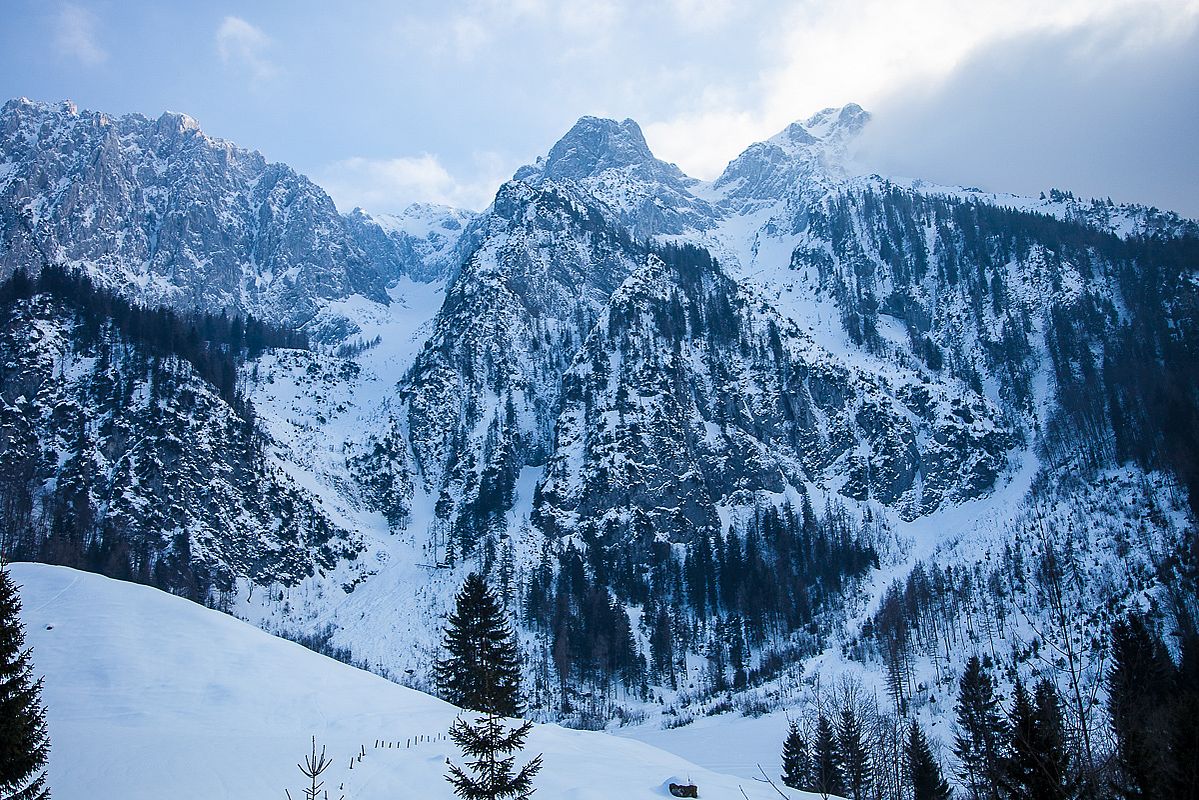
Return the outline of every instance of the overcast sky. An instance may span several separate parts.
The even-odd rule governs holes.
[[[70,98],[83,107],[116,113],[182,111],[198,118],[205,130],[290,164],[328,188],[341,207],[393,211],[416,199],[482,209],[502,179],[546,150],[582,114],[638,119],[654,152],[699,178],[712,178],[743,148],[822,108],[855,101],[875,113],[858,158],[869,170],[1022,194],[1057,187],[1199,214],[1199,0],[802,0],[798,2],[711,0],[573,0],[470,0],[402,3],[313,0],[201,3],[154,0],[0,0],[0,95],[51,101]]]

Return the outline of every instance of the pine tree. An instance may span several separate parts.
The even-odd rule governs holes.
[[[450,737],[468,759],[467,766],[473,775],[447,759],[448,773],[445,778],[454,786],[455,794],[464,800],[526,800],[533,792],[532,780],[542,767],[541,754],[515,772],[515,753],[521,750],[527,737],[533,726],[529,721],[515,728],[507,728],[497,714],[489,713],[476,719],[473,725],[460,718],[456,720],[449,732]]]
[[[1169,782],[1170,796],[1179,800],[1199,800],[1199,758],[1195,757],[1199,750],[1199,635],[1189,614],[1182,614],[1180,621],[1180,663],[1178,671],[1177,692],[1174,704],[1174,720],[1170,742]]]
[[[969,661],[960,681],[959,699],[956,708],[959,731],[955,736],[954,752],[959,761],[959,773],[972,800],[998,800],[1002,751],[1002,743],[1005,737],[1005,725],[998,709],[998,701],[995,697],[992,678],[983,668],[978,657],[974,655]]]
[[[447,656],[435,664],[435,677],[442,697],[458,707],[515,718],[521,713],[523,705],[520,695],[520,673],[519,656],[515,638],[499,600],[479,574],[470,573],[456,599],[456,609],[449,618],[443,641]]]
[[[845,790],[841,769],[840,755],[837,748],[836,736],[832,724],[822,713],[818,718],[814,747],[812,775],[813,790],[825,797],[830,794],[843,795]]]
[[[312,736],[311,754],[304,756],[303,763],[297,764],[297,767],[308,781],[308,785],[302,790],[304,800],[320,800],[324,782],[321,777],[333,763],[326,755],[325,746],[321,748],[319,756],[316,749],[316,737]],[[291,800],[290,791],[284,789],[288,800]]]
[[[1055,686],[1048,678],[1042,678],[1035,687],[1033,701],[1035,718],[1033,750],[1040,756],[1038,778],[1032,789],[1034,798],[1050,800],[1069,800],[1078,796],[1080,789],[1079,776],[1074,773],[1063,726],[1062,702]]]
[[[671,688],[677,688],[674,669],[674,647],[672,622],[669,611],[663,606],[658,612],[654,620],[654,625],[650,637],[650,648],[653,666],[653,673],[657,681],[670,684]]]
[[[800,790],[806,789],[810,783],[810,769],[811,763],[807,743],[803,737],[796,722],[791,720],[787,736],[784,741],[782,755],[783,773],[781,777],[782,781],[787,787]]]
[[[1039,787],[1042,767],[1040,754],[1036,749],[1038,736],[1036,715],[1032,699],[1021,681],[1016,679],[1011,709],[1009,713],[1010,753],[1001,763],[1001,786],[1004,794],[1013,800],[1043,800],[1043,796],[1034,792]]]
[[[926,737],[918,723],[913,719],[910,728],[907,743],[906,754],[907,770],[913,793],[913,800],[949,800],[952,794],[948,783],[943,776],[941,767],[934,756]]]
[[[1111,724],[1116,737],[1116,768],[1115,788],[1119,796],[1128,800],[1145,800],[1167,796],[1164,785],[1170,710],[1168,705],[1175,676],[1175,668],[1162,642],[1139,615],[1132,614],[1112,626],[1112,665],[1107,676]]]
[[[837,734],[838,751],[840,759],[843,782],[848,795],[853,800],[864,800],[867,796],[872,784],[868,752],[863,742],[861,724],[852,706],[847,705],[841,711]]]
[[[40,697],[42,679],[32,680],[31,650],[24,649],[24,630],[19,616],[20,602],[18,592],[4,564],[0,561],[0,796],[8,800],[48,800],[50,793],[46,783],[46,766],[50,749],[44,709]]]

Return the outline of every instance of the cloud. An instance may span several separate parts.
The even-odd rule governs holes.
[[[1034,195],[1050,188],[1070,189],[1080,194],[1155,205],[1199,218],[1199,160],[1188,156],[1199,136],[1199,17],[1172,16],[1158,19],[1130,12],[1128,19],[1110,18],[1080,27],[1012,37],[979,50],[936,86],[910,85],[879,101],[861,142],[857,159],[870,171],[924,178],[944,183],[974,185],[984,189]]]
[[[684,113],[669,120],[649,123],[642,128],[647,142],[657,157],[676,163],[690,175],[707,179],[717,176],[734,156],[751,143],[762,138],[762,122],[757,114],[711,102],[707,107]]]
[[[676,23],[686,29],[697,32],[706,32],[715,30],[727,23],[739,6],[731,0],[670,0],[669,5],[674,15]]]
[[[1175,39],[1199,17],[1199,0],[1061,0],[1048,4],[1038,0],[981,0],[964,4],[956,0],[846,0],[833,3],[801,3],[781,13],[755,44],[768,53],[764,67],[737,92],[718,98],[699,91],[690,107],[678,108],[665,118],[646,120],[646,132],[660,157],[673,161],[696,177],[711,178],[750,142],[762,139],[824,107],[856,102],[875,110],[895,96],[934,91],[995,44],[1096,29],[1123,31],[1115,48],[1077,40],[1074,47],[1085,47],[1094,66],[1110,62],[1124,52],[1143,52]],[[985,81],[975,87],[985,97]]]
[[[399,212],[414,202],[429,202],[480,211],[490,204],[498,187],[512,172],[495,153],[474,154],[470,180],[461,180],[449,172],[435,155],[426,153],[421,155],[380,159],[353,157],[332,163],[322,170],[319,181],[343,213],[357,206],[376,212]]]
[[[97,42],[97,19],[90,11],[72,4],[66,4],[61,7],[56,20],[54,42],[60,54],[76,59],[86,66],[95,66],[107,60],[108,54]]]
[[[396,26],[411,45],[438,56],[447,54],[462,62],[473,62],[481,49],[500,43],[507,47],[502,58],[510,58],[532,45],[547,48],[559,58],[572,58],[582,54],[597,54],[609,44],[611,34],[627,17],[624,0],[590,0],[584,3],[549,3],[544,0],[471,0],[457,5],[459,9],[447,18],[407,18]]]
[[[228,66],[245,70],[254,82],[266,81],[278,74],[279,70],[266,54],[272,43],[271,39],[258,28],[241,18],[234,16],[226,16],[216,32],[216,40],[218,52],[223,63]]]

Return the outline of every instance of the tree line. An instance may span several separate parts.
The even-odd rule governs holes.
[[[65,306],[76,313],[79,323],[75,333],[77,343],[82,349],[98,344],[110,326],[125,338],[158,358],[174,356],[190,363],[201,377],[216,388],[221,397],[241,414],[252,414],[248,403],[239,392],[237,377],[239,365],[273,348],[309,349],[309,341],[305,332],[272,325],[250,316],[181,311],[164,306],[150,307],[139,304],[98,285],[85,273],[56,265],[45,265],[34,278],[20,267],[0,286],[0,308],[10,309],[14,303],[42,295]]]
[[[1066,711],[1067,702],[1052,679],[1042,675],[1029,687],[1018,675],[1005,704],[989,656],[971,656],[958,679],[949,773],[915,714],[882,709],[860,685],[845,679],[826,692],[816,688],[814,703],[792,719],[782,745],[782,783],[790,788],[860,800],[946,800],[953,796],[949,776],[956,778],[959,796],[973,800],[1146,800],[1199,798],[1199,636],[1189,614],[1176,619],[1176,658],[1145,615],[1133,612],[1114,622],[1108,635],[1111,662],[1104,675],[1107,698],[1102,728],[1091,733],[1104,744],[1090,749]]]

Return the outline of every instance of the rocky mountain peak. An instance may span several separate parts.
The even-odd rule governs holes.
[[[640,165],[655,160],[637,123],[630,119],[619,122],[609,119],[586,116],[579,119],[575,124],[550,150],[545,163],[546,177],[586,178],[607,169]]]
[[[194,118],[184,113],[172,112],[164,112],[158,119],[156,123],[156,131],[161,135],[177,135],[192,132],[200,132],[199,122]]]
[[[857,105],[852,103],[839,108],[827,108],[802,121],[790,123],[784,130],[764,141],[753,144],[729,164],[713,185],[737,206],[747,201],[762,201],[784,197],[797,187],[801,187],[812,179],[824,175],[839,176],[845,173],[845,150],[847,145],[863,128],[870,118],[870,114]]]
[[[860,133],[871,118],[870,114],[854,102],[838,108],[825,108],[802,122],[802,126],[811,136],[826,141],[834,139],[848,139]]]
[[[284,165],[267,163],[261,154],[204,135],[194,117],[168,112],[153,120],[137,113],[116,117],[77,108],[73,103],[49,104],[19,99],[6,103],[0,115],[0,164],[6,165],[0,185],[0,207],[17,212],[0,215],[0,237],[8,244],[0,253],[0,277],[21,266],[40,263],[46,253],[96,279],[101,285],[142,302],[209,311],[239,311],[291,326],[311,320],[325,302],[357,294],[386,303],[385,281],[393,271],[369,260],[322,189]]]
[[[650,149],[638,124],[632,118],[619,122],[612,119],[584,116],[535,164],[521,168],[514,177],[518,180],[537,182],[544,179],[585,181],[596,178],[611,170],[624,172],[642,181],[651,181],[677,186],[686,182],[687,178],[677,166],[657,159]]]

